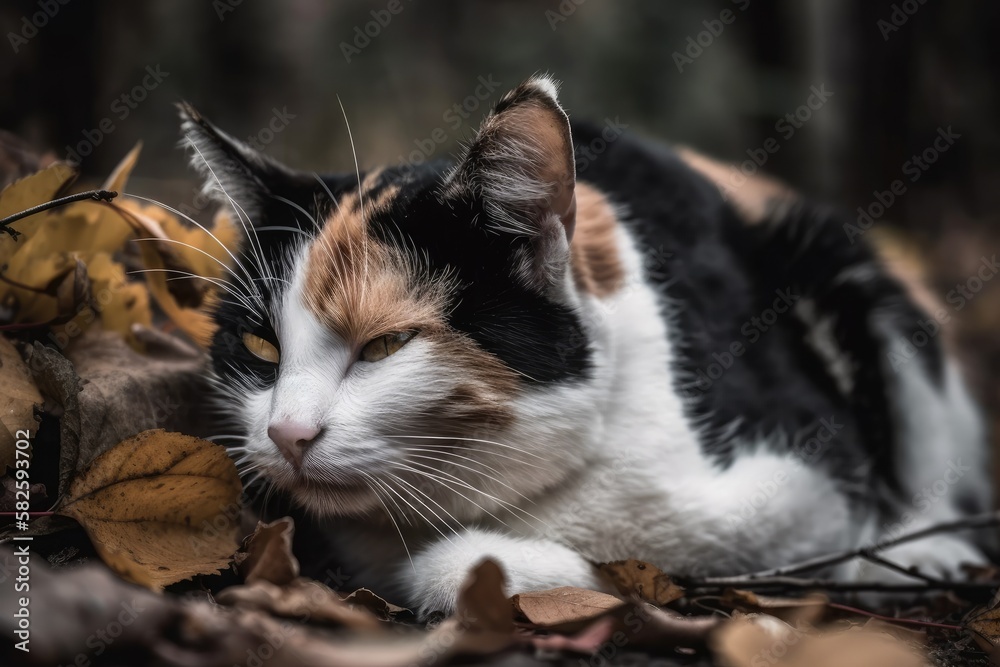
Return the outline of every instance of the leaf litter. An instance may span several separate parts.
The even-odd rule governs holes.
[[[242,489],[234,466],[221,446],[202,440],[205,351],[214,331],[210,313],[238,242],[238,229],[223,212],[201,227],[154,203],[124,195],[112,202],[78,201],[13,222],[19,238],[0,233],[0,499],[14,508],[13,441],[9,436],[24,428],[35,432],[32,466],[46,481],[32,484],[33,510],[41,503],[53,515],[33,519],[32,533],[56,540],[51,569],[36,564],[32,574],[33,651],[13,653],[15,598],[0,595],[0,662],[7,664],[134,664],[204,667],[244,664],[389,667],[418,664],[489,663],[515,651],[541,658],[577,655],[611,664],[626,653],[643,652],[685,665],[694,659],[730,666],[911,665],[985,663],[1000,644],[1000,615],[996,599],[966,614],[960,625],[934,624],[902,629],[889,618],[874,619],[828,603],[824,595],[781,597],[732,588],[715,597],[698,594],[651,564],[634,559],[594,565],[609,583],[606,591],[566,587],[507,596],[502,567],[487,559],[470,571],[453,614],[438,623],[418,624],[411,612],[368,588],[341,591],[303,575],[292,550],[295,525],[289,516],[243,531]],[[28,163],[43,167],[0,191],[0,219],[54,199],[71,189],[77,174],[66,164],[39,159],[21,164],[15,174],[24,174]],[[104,183],[104,189],[125,193],[142,148],[136,145]],[[12,563],[11,530],[0,524],[0,564]],[[96,628],[119,628],[115,641],[93,646]],[[935,610],[952,615],[964,602],[952,595]],[[49,534],[75,520],[84,531]],[[100,562],[81,563],[88,546],[86,540]]]

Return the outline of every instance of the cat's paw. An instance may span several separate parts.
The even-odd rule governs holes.
[[[414,555],[412,566],[406,562],[403,578],[407,589],[409,603],[419,618],[425,619],[435,612],[453,613],[459,592],[470,571],[486,558],[495,559],[505,574],[505,594],[509,595],[564,586],[575,586],[600,590],[603,584],[594,567],[579,555],[565,546],[544,540],[536,540],[477,530],[469,530],[449,541],[441,540]]]

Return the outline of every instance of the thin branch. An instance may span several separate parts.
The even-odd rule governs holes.
[[[965,629],[960,626],[929,621],[891,617],[883,615],[862,609],[838,603],[828,602],[827,607],[884,621],[886,622],[908,626],[927,628],[934,628],[960,632]]]
[[[924,574],[920,572],[915,568],[907,568],[884,557],[871,553],[861,554],[859,557],[872,563],[897,572],[911,578],[933,583],[940,583],[942,580]]]
[[[891,539],[880,541],[874,544],[814,558],[790,565],[737,576],[707,578],[701,581],[707,584],[730,585],[743,585],[750,581],[766,578],[781,577],[835,565],[857,558],[869,558],[881,551],[901,544],[918,540],[941,533],[959,531],[969,529],[980,529],[1000,526],[1000,510],[978,514],[958,520],[938,524]]]
[[[734,581],[730,578],[678,579],[678,583],[693,593],[702,594],[721,593],[735,585],[743,589],[774,593],[800,591],[867,592],[906,593],[915,593],[945,590],[958,593],[965,592],[991,594],[1000,586],[1000,581],[981,582],[928,581],[920,583],[849,582],[823,579],[812,579],[783,576],[776,576]],[[723,584],[719,581],[723,579],[727,579]]]
[[[5,232],[15,239],[22,233],[9,227],[9,225],[23,218],[60,206],[77,201],[88,200],[108,202],[118,196],[117,192],[102,190],[92,190],[59,198],[33,207],[7,217],[0,219],[0,232]]]

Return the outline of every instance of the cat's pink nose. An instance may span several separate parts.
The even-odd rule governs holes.
[[[282,421],[269,424],[268,436],[274,443],[284,458],[297,470],[301,469],[302,461],[305,451],[313,442],[320,433],[320,427],[310,426],[290,421]]]

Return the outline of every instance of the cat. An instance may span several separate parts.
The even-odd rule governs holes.
[[[570,123],[551,78],[537,75],[503,96],[457,160],[380,168],[322,177],[289,169],[216,128],[190,106],[182,105],[184,143],[209,192],[234,211],[246,232],[217,310],[211,369],[220,402],[244,438],[233,454],[298,507],[312,524],[298,542],[349,573],[353,584],[371,586],[425,615],[452,609],[467,571],[486,556],[503,566],[509,594],[566,585],[605,590],[594,564],[635,557],[682,576],[737,575],[865,545],[991,507],[983,422],[926,313],[866,241],[844,232],[848,218],[761,176],[735,186],[726,167],[694,153],[640,138],[613,124]],[[884,557],[932,576],[956,577],[960,563],[984,561],[972,539],[942,534],[888,549]],[[845,579],[906,577],[897,572],[848,563],[832,574]]]

